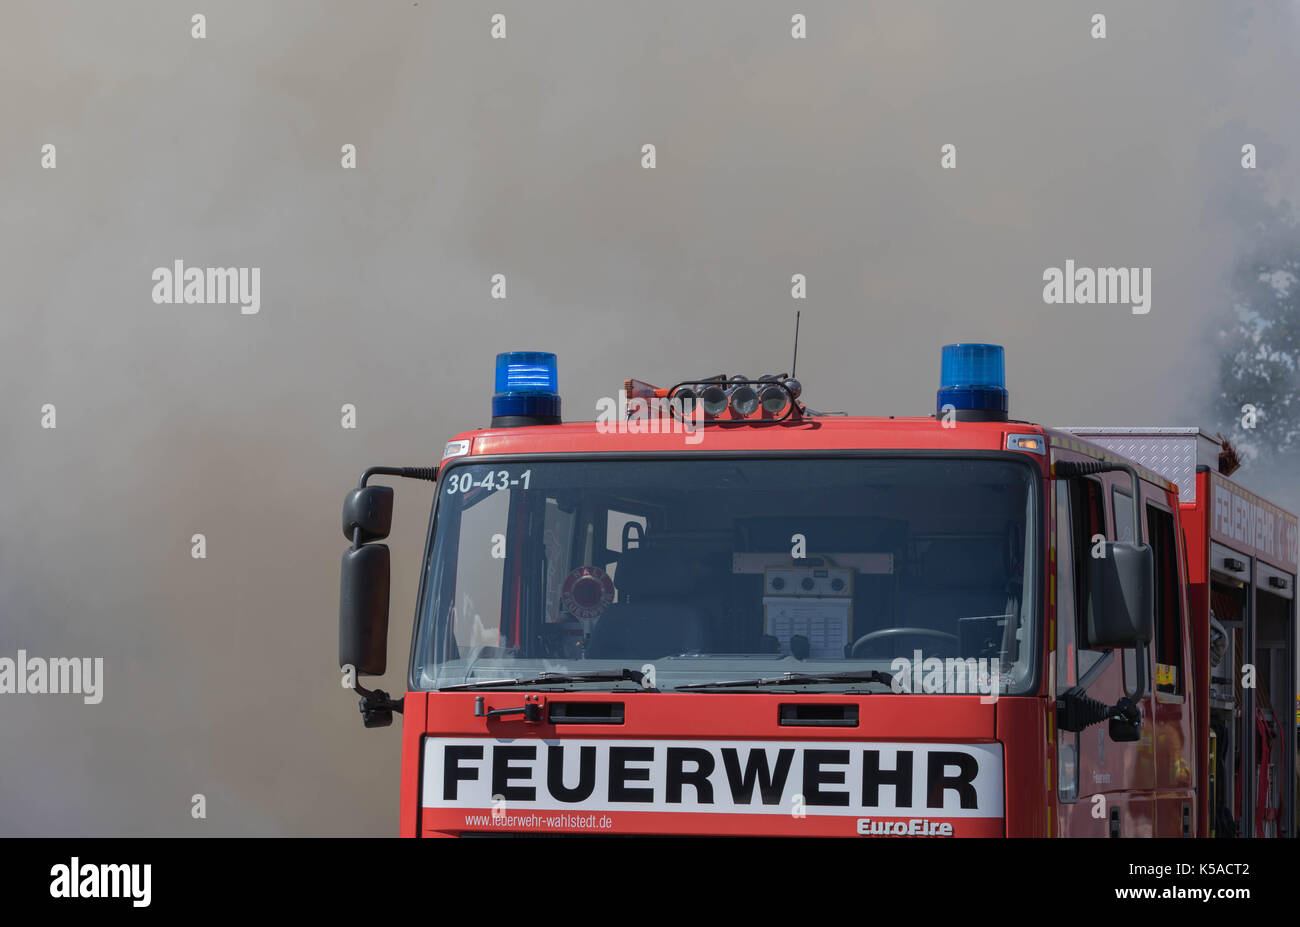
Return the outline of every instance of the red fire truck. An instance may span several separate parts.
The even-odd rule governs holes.
[[[561,422],[555,355],[538,352],[499,354],[491,428],[462,432],[447,444],[439,467],[371,467],[345,501],[338,657],[352,677],[386,672],[391,517],[395,494],[376,475],[436,480],[404,698],[356,685],[367,727],[403,715],[400,832],[410,837],[525,833],[930,836],[1294,836],[1295,732],[1297,519],[1228,479],[1224,446],[1195,429],[1050,428],[1009,418],[1002,348],[989,344],[946,345],[935,414],[916,418],[853,417],[811,410],[793,376],[707,377],[658,388],[633,379],[587,423]]]

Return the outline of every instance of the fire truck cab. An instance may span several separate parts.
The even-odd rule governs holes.
[[[554,354],[499,354],[492,426],[454,436],[437,468],[371,467],[344,503],[339,665],[367,676],[385,673],[392,488],[369,483],[377,474],[436,480],[404,698],[357,686],[367,727],[403,714],[400,832],[410,837],[524,833],[935,836],[1294,835],[1295,730],[1284,714],[1295,698],[1296,519],[1208,468],[1209,439],[1195,431],[1055,429],[1009,419],[1000,346],[947,345],[935,415],[915,418],[848,417],[812,411],[792,376],[708,377],[661,388],[630,379],[592,422],[562,423]],[[1172,470],[1156,443],[1185,452]]]

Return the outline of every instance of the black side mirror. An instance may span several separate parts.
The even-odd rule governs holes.
[[[394,491],[391,487],[377,485],[360,487],[349,492],[345,498],[342,515],[344,537],[358,545],[385,538],[390,534],[394,501]],[[359,539],[355,533],[358,529],[361,533]]]
[[[382,475],[437,481],[439,467],[377,467],[369,467],[362,475],[359,487],[346,495],[342,516],[343,532],[353,546],[343,554],[341,568],[339,618],[339,668],[352,667],[357,675],[383,675],[386,671],[386,651],[391,571],[389,547],[383,544],[367,543],[388,537],[391,527],[394,493],[391,487],[366,485],[371,476]],[[403,701],[391,699],[383,690],[369,690],[354,681],[356,692],[361,694],[359,709],[366,728],[391,725],[393,712],[403,712]]]
[[[383,544],[372,544],[349,549],[342,555],[339,619],[339,667],[354,666],[358,674],[381,675],[385,674],[390,581],[390,554],[388,546]]]
[[[1091,649],[1128,648],[1150,641],[1153,635],[1154,617],[1154,561],[1151,547],[1145,544],[1126,542],[1109,542],[1105,544],[1104,557],[1094,558],[1089,564],[1089,604],[1085,629],[1087,647]]]

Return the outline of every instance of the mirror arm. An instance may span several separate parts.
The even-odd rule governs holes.
[[[392,722],[392,714],[395,710],[398,714],[403,712],[403,700],[393,700],[384,690],[369,690],[357,683],[354,688],[361,694],[359,705],[359,710],[363,718],[363,724],[366,728],[389,726]]]
[[[366,469],[359,480],[358,488],[365,488],[370,478],[377,475],[388,475],[436,482],[441,467],[396,467],[374,466]],[[363,546],[360,537],[361,531],[359,527],[353,531],[353,549]]]
[[[364,471],[359,481],[358,488],[365,488],[370,477],[377,475],[388,475],[430,481],[436,481],[440,467],[395,467],[376,466],[368,468]]]
[[[1134,700],[1126,696],[1113,706],[1088,696],[1080,686],[1074,686],[1058,696],[1056,701],[1057,727],[1064,731],[1079,732],[1093,725],[1109,719],[1115,719],[1130,725],[1138,725],[1141,720],[1140,710]]]
[[[1140,516],[1140,480],[1136,469],[1130,464],[1114,461],[1098,461],[1057,461],[1052,466],[1052,477],[1059,479],[1070,479],[1103,472],[1124,471],[1130,476],[1133,502],[1132,511],[1133,543],[1141,543]]]

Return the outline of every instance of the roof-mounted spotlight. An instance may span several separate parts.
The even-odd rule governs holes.
[[[700,390],[699,397],[706,415],[713,417],[721,416],[726,411],[728,399],[727,393],[721,385],[715,384],[707,384]]]
[[[749,385],[742,383],[734,386],[728,391],[729,401],[732,411],[740,418],[745,418],[754,413],[759,405],[759,397],[756,391]]]
[[[780,381],[779,377],[769,375],[760,378],[763,383],[758,389],[759,403],[765,414],[776,415],[783,411],[790,400],[791,395]]]
[[[699,395],[695,389],[687,385],[679,388],[672,392],[671,398],[678,406],[677,412],[684,418],[688,418],[692,416],[697,405],[700,401]]]

